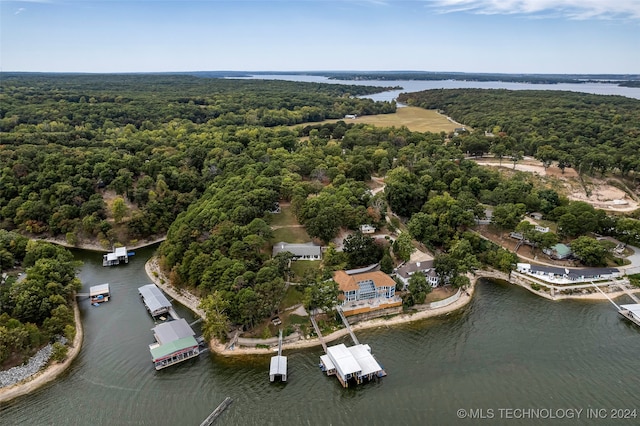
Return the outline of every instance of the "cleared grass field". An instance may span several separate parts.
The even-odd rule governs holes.
[[[450,121],[443,115],[438,113],[434,110],[428,110],[417,107],[402,107],[397,109],[397,113],[364,116],[360,116],[356,119],[339,119],[349,123],[363,123],[383,127],[397,127],[406,126],[410,131],[438,133],[442,131],[447,132],[452,132],[461,125]],[[336,122],[340,120],[326,120],[321,123],[327,123]],[[305,123],[308,124],[322,124],[320,123]]]

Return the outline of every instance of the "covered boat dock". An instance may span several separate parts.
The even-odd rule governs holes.
[[[177,319],[177,315],[175,316],[172,314],[173,310],[171,303],[155,284],[149,284],[138,288],[138,290],[148,311],[154,318],[167,313]]]
[[[110,297],[110,292],[109,283],[98,285],[90,287],[89,295],[91,303],[100,303],[109,301]]]
[[[103,266],[113,266],[118,265],[123,262],[124,263],[128,263],[128,253],[126,247],[117,247],[112,253],[108,253],[103,256]]]
[[[158,325],[152,329],[156,342],[148,346],[149,347],[155,369],[159,370],[197,356],[199,353],[199,345],[195,337],[195,333],[186,321],[182,318],[177,320],[164,323]]]
[[[625,305],[620,305],[619,313],[626,318],[633,322],[640,327],[640,304],[627,304]]]
[[[357,384],[361,384],[376,377],[382,377],[387,374],[371,353],[371,349],[369,345],[365,344],[360,344],[349,347],[343,344],[327,347],[327,354],[320,357],[322,370],[328,375],[336,375],[343,387],[348,387],[349,381],[353,381]]]

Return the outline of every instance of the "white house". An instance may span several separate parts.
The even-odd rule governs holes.
[[[370,234],[375,233],[376,229],[375,226],[369,224],[365,224],[360,226],[360,231],[364,234]]]
[[[573,284],[583,282],[587,282],[599,280],[609,280],[620,276],[620,271],[616,268],[569,268],[534,265],[526,263],[517,263],[516,268],[517,272],[524,274],[533,276],[539,279],[550,283],[561,284]]]
[[[279,252],[289,252],[293,254],[293,260],[321,260],[321,247],[313,243],[295,244],[283,242],[279,242],[273,246],[272,254],[274,258]]]

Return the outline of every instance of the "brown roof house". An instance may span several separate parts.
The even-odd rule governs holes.
[[[359,314],[401,306],[402,302],[401,298],[395,295],[395,291],[396,283],[390,276],[380,271],[375,271],[361,272],[358,270],[347,271],[341,270],[335,272],[333,276],[334,281],[338,284],[340,293],[339,298],[341,302],[343,312],[347,316]]]

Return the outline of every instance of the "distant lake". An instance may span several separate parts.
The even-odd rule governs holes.
[[[244,79],[262,79],[337,84],[357,85],[391,87],[400,86],[403,90],[395,90],[364,96],[377,101],[392,101],[401,93],[408,92],[416,92],[433,89],[477,88],[482,89],[534,90],[551,90],[581,92],[602,95],[618,95],[636,99],[640,99],[640,88],[621,87],[615,84],[605,83],[578,83],[538,84],[494,81],[488,82],[449,80],[435,80],[431,81],[415,80],[333,80],[323,76],[301,75],[255,75],[250,77],[244,77]]]

